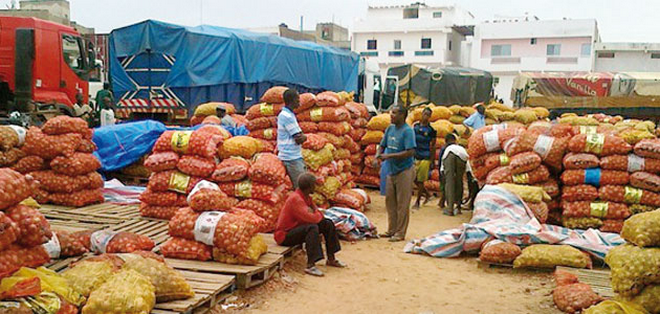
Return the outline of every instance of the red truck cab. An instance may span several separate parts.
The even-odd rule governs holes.
[[[0,108],[6,108],[11,104],[21,111],[27,111],[27,105],[31,103],[64,105],[71,108],[76,101],[76,94],[81,93],[86,104],[88,100],[88,75],[94,64],[90,58],[84,41],[78,32],[71,27],[35,18],[0,16]]]

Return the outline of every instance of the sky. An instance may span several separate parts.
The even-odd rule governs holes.
[[[316,22],[333,22],[351,28],[356,19],[364,18],[369,5],[376,6],[382,5],[407,4],[423,0],[216,0],[70,0],[71,18],[83,26],[96,28],[97,33],[109,32],[113,29],[150,19],[191,26],[202,24],[239,28],[256,28],[274,26],[284,23],[293,29],[299,29],[302,15],[304,29],[314,29]],[[450,1],[430,0],[425,2],[430,5],[454,4],[470,11],[478,21],[493,19],[496,15],[501,16],[521,16],[527,13],[537,16],[541,19],[560,19],[564,17],[574,19],[593,18],[597,20],[602,40],[608,42],[660,42],[660,0],[456,0]],[[0,0],[0,7],[4,8],[12,0]]]

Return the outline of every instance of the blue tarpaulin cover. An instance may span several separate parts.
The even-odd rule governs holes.
[[[285,85],[298,88],[302,91],[341,90],[356,91],[359,61],[357,53],[309,42],[289,40],[278,36],[207,25],[188,27],[149,20],[140,23],[113,30],[109,39],[110,69],[111,82],[115,95],[148,98],[147,90],[138,86],[162,86],[168,89],[164,93],[172,92],[191,109],[201,103],[211,101],[226,101],[234,103],[241,112],[255,102],[266,89],[274,85]],[[251,97],[252,101],[245,101],[246,97]]]
[[[93,140],[99,149],[94,153],[101,162],[102,166],[101,171],[114,171],[125,167],[140,159],[143,155],[149,153],[158,138],[167,128],[163,123],[151,120],[146,120],[142,121],[132,122],[96,128],[94,132]]]

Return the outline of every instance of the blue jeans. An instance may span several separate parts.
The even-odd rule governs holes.
[[[292,182],[294,190],[298,188],[298,179],[300,175],[306,172],[306,166],[303,159],[295,159],[297,160],[282,161]]]

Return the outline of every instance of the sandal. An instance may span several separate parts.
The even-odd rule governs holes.
[[[307,268],[305,269],[305,273],[306,273],[313,276],[322,277],[324,276],[324,273],[314,266],[310,267],[312,268]]]
[[[343,268],[347,267],[347,265],[336,259],[331,261],[329,260],[326,261],[326,265],[332,267]]]

